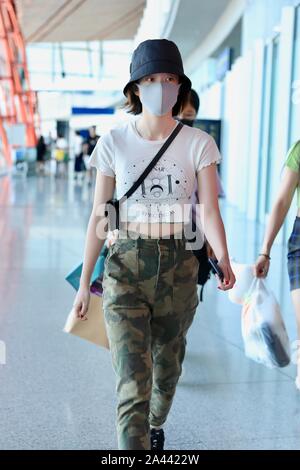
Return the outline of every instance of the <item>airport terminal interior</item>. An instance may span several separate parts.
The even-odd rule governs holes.
[[[0,0],[0,383],[0,449],[73,449],[117,450],[116,413],[116,386],[110,351],[63,331],[66,319],[72,307],[76,291],[65,278],[83,259],[85,239],[95,191],[96,170],[88,160],[101,136],[137,118],[124,109],[123,88],[128,81],[131,57],[138,44],[149,39],[167,39],[176,43],[181,53],[185,73],[190,79],[199,100],[192,126],[213,136],[223,159],[218,166],[219,204],[233,268],[238,280],[238,266],[253,266],[261,252],[265,230],[281,186],[283,169],[288,152],[300,138],[300,0],[91,0],[79,1]],[[289,359],[285,364],[259,362],[248,354],[243,326],[247,292],[242,303],[233,302],[229,292],[218,290],[216,277],[211,274],[204,287],[192,325],[188,332],[186,353],[173,404],[165,425],[165,450],[300,450],[300,372],[297,386],[297,357],[300,341],[295,308],[292,300],[287,257],[290,237],[297,212],[296,190],[287,214],[272,246],[270,267],[265,283],[276,299],[281,320],[280,326],[286,336]]]

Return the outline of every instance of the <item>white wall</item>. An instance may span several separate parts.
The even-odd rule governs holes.
[[[221,119],[222,113],[222,82],[216,82],[215,84],[205,90],[201,95],[200,107],[198,115],[199,118],[208,119],[214,119],[216,120]]]
[[[222,149],[223,160],[222,167],[222,179],[228,202],[236,206],[242,211],[246,212],[247,208],[247,187],[248,181],[250,129],[249,124],[249,111],[251,107],[251,85],[252,56],[250,53],[246,56],[238,59],[235,63],[231,71],[226,75],[223,92],[224,94],[223,116]]]
[[[265,222],[268,216],[265,212],[265,198],[267,191],[267,171],[269,171],[270,196],[271,206],[275,200],[280,183],[281,172],[289,145],[289,118],[291,106],[292,84],[292,62],[294,50],[293,38],[295,15],[295,8],[290,6],[282,8],[283,4],[295,4],[299,2],[272,1],[273,11],[270,2],[257,0],[248,2],[248,9],[242,23],[247,29],[244,41],[244,51],[225,78],[223,84],[218,83],[201,93],[201,117],[212,118],[222,117],[222,152],[223,158],[221,175],[228,202],[236,206],[254,221],[258,215],[258,208],[260,202],[260,221]],[[279,34],[278,95],[276,115],[270,116],[271,105],[272,67],[272,39]],[[269,146],[269,125],[270,117],[274,117],[274,152],[270,155],[269,170],[267,166],[267,161]],[[289,233],[295,215],[294,202],[285,226],[286,233]],[[282,242],[284,230],[279,233],[276,242]],[[257,37],[260,31],[265,31],[261,38]],[[265,54],[268,59],[264,68]],[[249,34],[253,25],[253,35]],[[266,86],[264,90],[264,79]]]
[[[246,9],[243,16],[243,22],[242,29],[243,33],[242,50],[244,54],[250,48],[252,48],[254,43],[258,38],[266,41],[273,36],[274,32],[278,32],[280,27],[282,11],[282,7],[290,6],[294,7],[300,4],[299,0],[248,0]]]
[[[205,39],[185,60],[185,69],[187,74],[190,75],[201,66],[204,61],[214,53],[217,48],[221,45],[234,28],[240,19],[246,7],[246,0],[230,0],[227,7],[220,18],[218,18],[214,26]]]

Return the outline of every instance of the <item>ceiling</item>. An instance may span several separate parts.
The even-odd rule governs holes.
[[[147,0],[49,0],[45,1],[39,0],[15,0],[17,11],[24,37],[26,42],[54,42],[77,41],[133,39],[138,28]]]
[[[169,38],[178,44],[183,57],[187,57],[192,52],[194,48],[198,47],[210,32],[224,12],[227,6],[230,4],[231,0],[181,0],[179,4],[175,21]]]

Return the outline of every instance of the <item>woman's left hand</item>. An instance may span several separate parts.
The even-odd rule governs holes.
[[[224,260],[220,259],[218,262],[218,265],[222,271],[224,275],[224,278],[222,283],[217,274],[216,276],[218,283],[218,288],[221,290],[225,291],[230,289],[234,286],[236,279],[231,267],[230,262],[228,259]]]

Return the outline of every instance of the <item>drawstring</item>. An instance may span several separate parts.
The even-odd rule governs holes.
[[[200,295],[200,302],[204,301],[203,300],[203,295],[204,285],[201,286]]]

